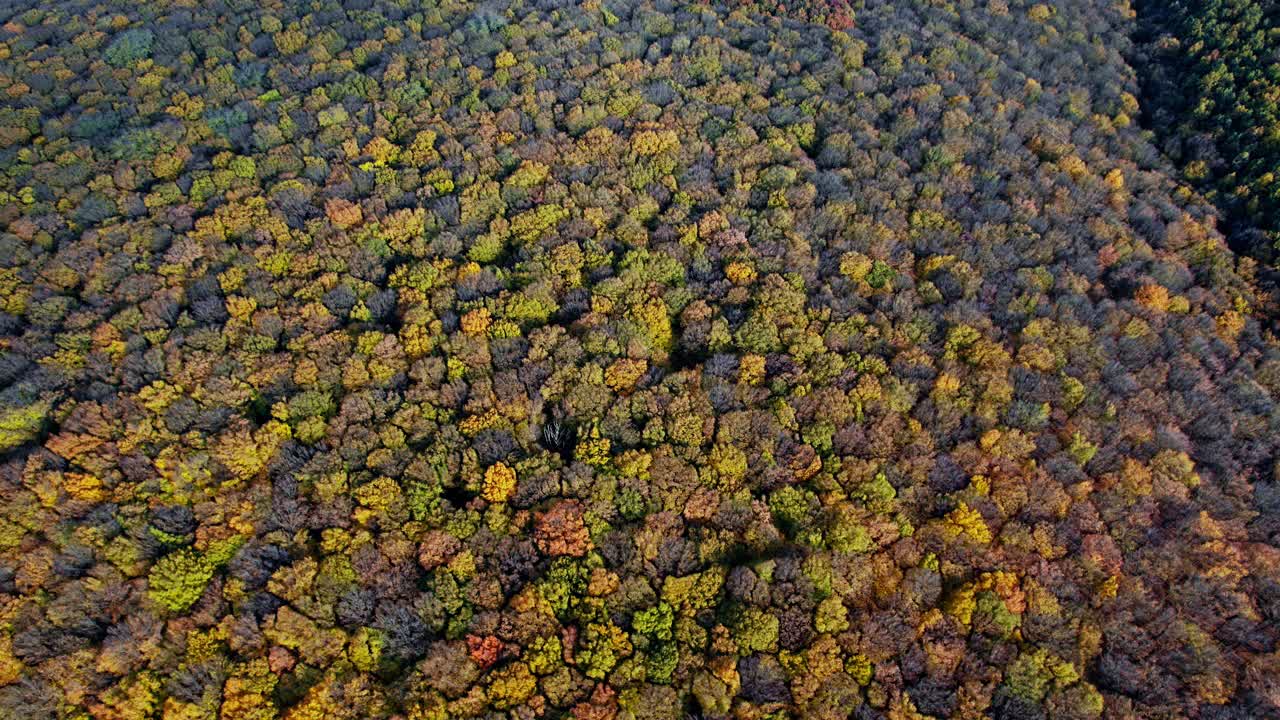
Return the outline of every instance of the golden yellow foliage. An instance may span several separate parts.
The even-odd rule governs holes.
[[[679,147],[678,135],[672,130],[643,130],[634,135],[631,142],[632,150],[638,155],[644,157],[654,156],[662,153],[671,151]]]
[[[606,386],[620,392],[628,392],[634,388],[637,383],[647,370],[647,361],[624,358],[614,362],[606,369],[604,377]]]
[[[1168,290],[1163,286],[1156,284],[1145,284],[1138,289],[1135,295],[1137,302],[1143,306],[1159,312],[1164,312],[1169,308],[1170,302],[1170,298]]]
[[[732,262],[727,265],[725,269],[726,276],[734,285],[747,285],[753,282],[757,276],[756,270],[748,264],[741,262]]]
[[[498,462],[487,469],[484,477],[483,496],[487,501],[494,503],[506,502],[514,493],[517,481],[515,472],[504,463]]]
[[[463,333],[475,337],[481,337],[486,333],[492,322],[492,315],[488,308],[478,308],[465,314],[461,319],[461,326]]]
[[[739,372],[738,381],[743,384],[748,385],[759,385],[765,378],[765,359],[762,355],[754,354],[747,354],[742,356],[739,362]]]
[[[962,502],[946,516],[947,532],[952,537],[966,537],[976,543],[984,545],[990,543],[992,537],[989,529],[980,513]]]

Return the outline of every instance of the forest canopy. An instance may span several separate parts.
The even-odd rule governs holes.
[[[1151,98],[1151,122],[1161,146],[1180,169],[1182,175],[1223,209],[1232,246],[1273,267],[1280,265],[1280,111],[1280,60],[1275,53],[1280,44],[1280,6],[1256,0],[1219,0],[1191,3],[1179,1],[1144,5],[1140,26],[1139,66],[1144,69],[1145,94]]]
[[[805,719],[1274,717],[1280,713],[1280,366],[1274,305],[1254,260],[1234,254],[1219,229],[1221,187],[1193,177],[1154,117],[1134,67],[1139,19],[1127,1],[840,0],[708,2],[369,0],[307,2],[53,0],[0,13],[0,718],[87,720]],[[1227,182],[1265,185],[1251,160]]]

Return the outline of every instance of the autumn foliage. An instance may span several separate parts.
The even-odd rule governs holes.
[[[0,718],[246,720],[1045,718],[1266,718],[1280,714],[1280,347],[1258,264],[1231,253],[1208,206],[1141,123],[1141,82],[1130,64],[1138,22],[1127,2],[784,0],[709,2],[370,0],[304,2],[55,0],[6,6],[0,34]]]

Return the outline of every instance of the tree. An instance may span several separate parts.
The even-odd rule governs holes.
[[[155,602],[171,612],[183,612],[193,605],[202,597],[209,582],[214,576],[214,565],[204,557],[188,549],[182,549],[160,559],[151,569],[148,576],[148,593]]]

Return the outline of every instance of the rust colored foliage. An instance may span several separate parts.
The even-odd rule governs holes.
[[[467,635],[466,642],[471,660],[483,670],[493,666],[498,660],[503,650],[503,643],[498,637],[490,635],[484,636]]]
[[[559,501],[545,512],[539,513],[535,521],[534,540],[541,551],[550,556],[562,556],[583,557],[591,548],[591,540],[583,519],[583,509],[580,502],[572,500]]]

